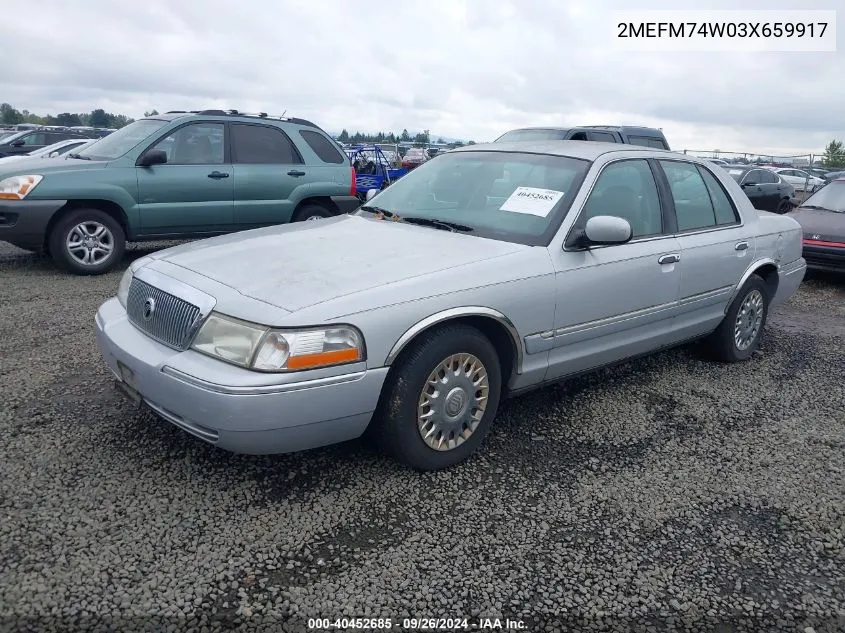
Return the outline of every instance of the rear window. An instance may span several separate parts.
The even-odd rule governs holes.
[[[334,144],[327,138],[318,132],[310,130],[301,130],[300,134],[305,141],[321,160],[326,163],[341,164],[348,161],[346,158]]]

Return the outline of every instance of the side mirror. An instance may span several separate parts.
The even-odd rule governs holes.
[[[366,201],[369,201],[379,193],[379,190],[374,188],[372,189],[367,190],[366,195]]]
[[[60,155],[59,151],[54,151],[50,153],[48,157],[53,158],[51,157],[56,157]]]
[[[632,238],[632,228],[628,221],[620,217],[603,215],[590,218],[584,227],[568,245],[584,248],[601,245],[614,245],[626,243]]]
[[[17,139],[11,143],[11,146],[16,147],[22,147],[25,143],[23,139]]]
[[[150,149],[140,156],[136,163],[137,166],[147,167],[159,164],[163,164],[167,163],[167,155],[164,150],[156,149]]]

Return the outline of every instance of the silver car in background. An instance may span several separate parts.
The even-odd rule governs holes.
[[[360,437],[367,430],[386,450],[415,469],[432,470],[452,466],[472,454],[489,431],[501,399],[639,355],[700,338],[712,358],[731,362],[747,360],[758,346],[769,308],[793,295],[805,274],[800,226],[792,218],[755,210],[737,183],[723,169],[691,156],[618,144],[548,141],[473,145],[432,158],[349,215],[247,231],[170,248],[135,261],[121,280],[117,296],[103,303],[96,316],[96,339],[119,388],[134,401],[201,439],[235,452],[268,453],[296,451]]]

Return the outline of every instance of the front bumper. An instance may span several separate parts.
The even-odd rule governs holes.
[[[111,298],[100,307],[95,318],[97,343],[118,384],[131,387],[130,392],[139,394],[142,402],[161,417],[193,435],[222,448],[238,453],[263,454],[294,452],[353,439],[364,432],[375,410],[388,368],[350,370],[350,373],[318,378],[300,376],[263,374],[232,366],[190,350],[179,352],[155,342],[134,327],[116,298]]]
[[[21,248],[30,249],[39,249],[44,246],[46,237],[46,230],[50,220],[56,212],[66,204],[66,200],[25,200],[0,200],[0,240],[8,242]]]
[[[807,263],[808,269],[831,272],[845,273],[845,248],[803,245],[803,256]]]

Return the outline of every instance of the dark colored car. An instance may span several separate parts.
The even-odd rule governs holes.
[[[76,138],[81,139],[95,138],[94,136],[59,128],[46,128],[40,128],[20,131],[0,139],[0,157],[21,154],[27,154],[64,140]]]
[[[617,126],[598,125],[594,126],[581,126],[568,128],[560,127],[537,127],[516,129],[508,132],[499,137],[495,142],[526,141],[557,140],[576,140],[630,144],[659,149],[670,150],[669,144],[662,131],[655,128],[636,126]]]
[[[802,225],[803,232],[803,255],[809,269],[845,273],[845,177],[833,181],[812,195],[800,205],[788,214]]]
[[[725,169],[740,185],[756,209],[782,214],[791,210],[796,204],[794,187],[769,169],[748,165],[744,166],[732,165]]]

